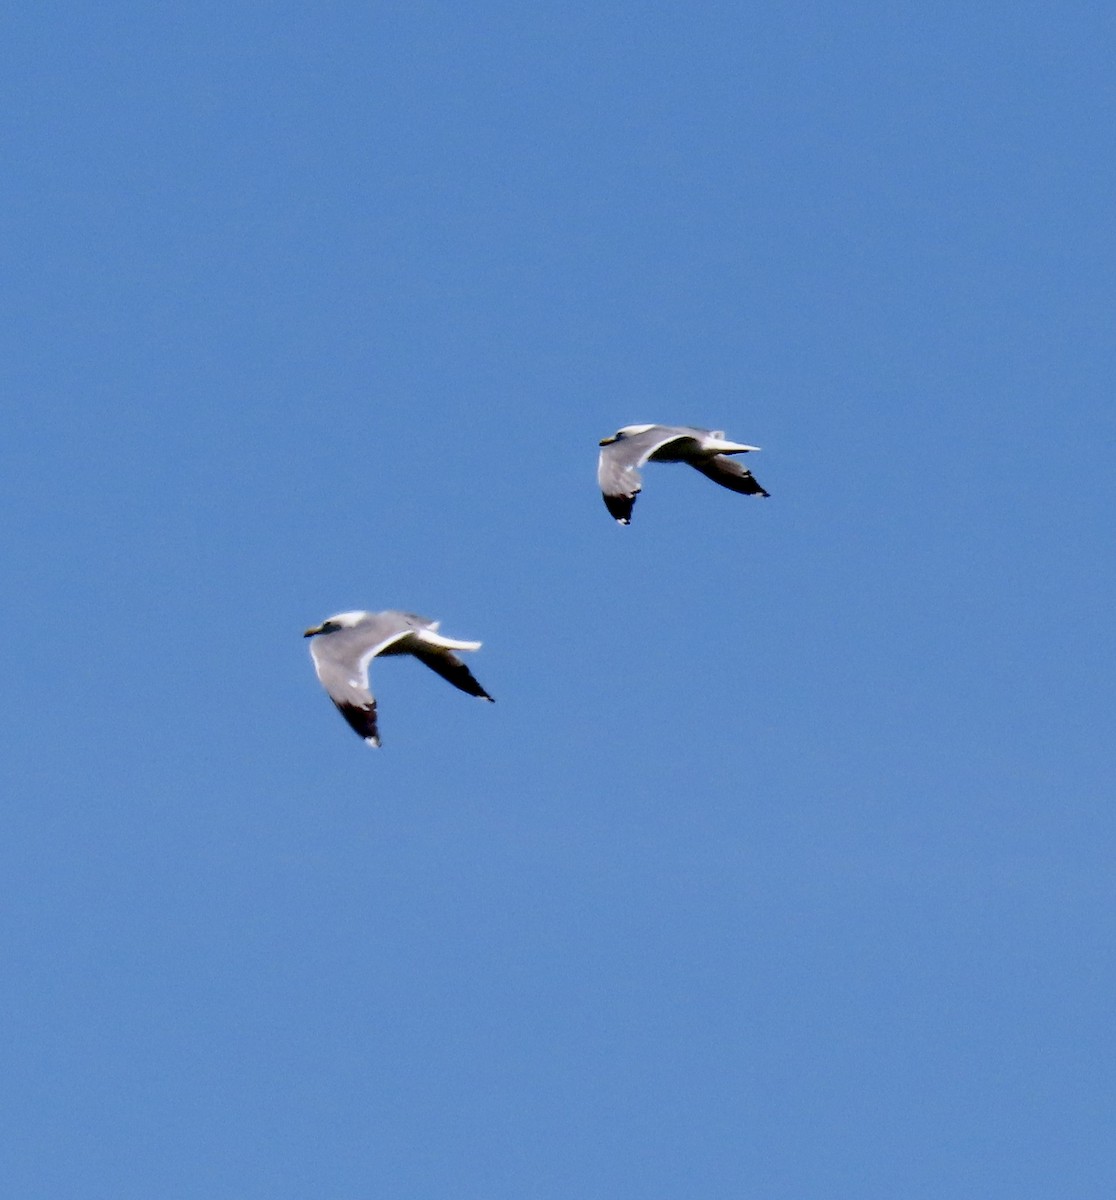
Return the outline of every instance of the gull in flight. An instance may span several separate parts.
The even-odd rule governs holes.
[[[718,484],[738,493],[767,497],[769,493],[758,483],[750,471],[728,456],[758,450],[759,447],[727,441],[723,431],[711,431],[692,427],[638,424],[623,427],[615,434],[599,441],[598,480],[608,512],[621,524],[629,524],[636,497],[641,489],[640,466],[649,461],[687,463]]]
[[[452,640],[437,633],[440,624],[412,614],[395,611],[374,612],[352,611],[334,615],[319,625],[306,630],[304,636],[312,639],[310,651],[318,677],[329,696],[349,724],[369,745],[380,746],[376,702],[369,688],[369,665],[375,656],[409,654],[467,694],[487,700],[492,699],[453,650],[479,650],[481,642]]]

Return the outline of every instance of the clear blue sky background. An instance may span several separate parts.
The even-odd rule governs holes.
[[[7,651],[2,689],[4,1195],[27,1200],[392,1200],[1097,1198],[1115,1195],[1113,604],[1116,21],[1108,4],[366,3],[44,3],[7,13],[3,56],[2,598]],[[410,608],[485,646],[470,662],[498,704],[474,703],[410,661],[376,664],[384,748],[367,750],[341,721],[315,681],[301,629],[349,608]],[[752,464],[773,499],[749,502],[678,468],[651,468],[630,529],[612,523],[594,486],[598,438],[641,420],[707,424],[765,448]]]

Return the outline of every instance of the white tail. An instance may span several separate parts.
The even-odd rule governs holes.
[[[477,650],[481,647],[482,643],[478,641],[465,641],[450,639],[436,633],[431,629],[424,629],[417,632],[416,636],[421,641],[432,646],[444,649],[457,650]]]

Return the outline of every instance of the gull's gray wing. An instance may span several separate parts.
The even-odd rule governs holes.
[[[638,469],[657,451],[673,441],[692,438],[695,431],[684,428],[657,425],[639,433],[621,436],[601,446],[598,463],[598,481],[606,507],[611,515],[621,524],[629,525],[635,500],[641,489],[641,477]]]
[[[376,702],[369,689],[368,670],[371,659],[413,632],[413,626],[403,613],[370,614],[367,621],[348,629],[341,629],[313,638],[310,648],[317,675],[330,698],[351,727],[372,746],[380,746]]]
[[[737,493],[767,497],[770,495],[757,481],[750,470],[746,468],[737,460],[722,454],[718,454],[706,459],[690,460],[690,465],[715,482]]]
[[[463,661],[449,650],[430,645],[416,635],[407,646],[407,651],[426,666],[457,688],[470,695],[492,701],[493,699],[478,682]]]

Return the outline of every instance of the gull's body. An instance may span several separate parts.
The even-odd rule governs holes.
[[[657,425],[627,425],[612,436],[601,440],[598,464],[598,480],[608,512],[621,524],[629,524],[635,499],[641,489],[640,466],[649,461],[687,463],[720,485],[738,493],[765,496],[770,495],[755,479],[751,472],[727,456],[756,451],[759,447],[727,441],[723,432],[689,427]]]
[[[375,656],[410,654],[456,687],[472,696],[492,700],[453,650],[479,650],[481,643],[448,639],[438,633],[439,623],[411,614],[396,611],[372,612],[357,611],[337,614],[318,626],[306,630],[304,636],[312,638],[310,651],[318,677],[331,699],[353,729],[371,746],[380,746],[376,702],[369,688],[369,665]]]

